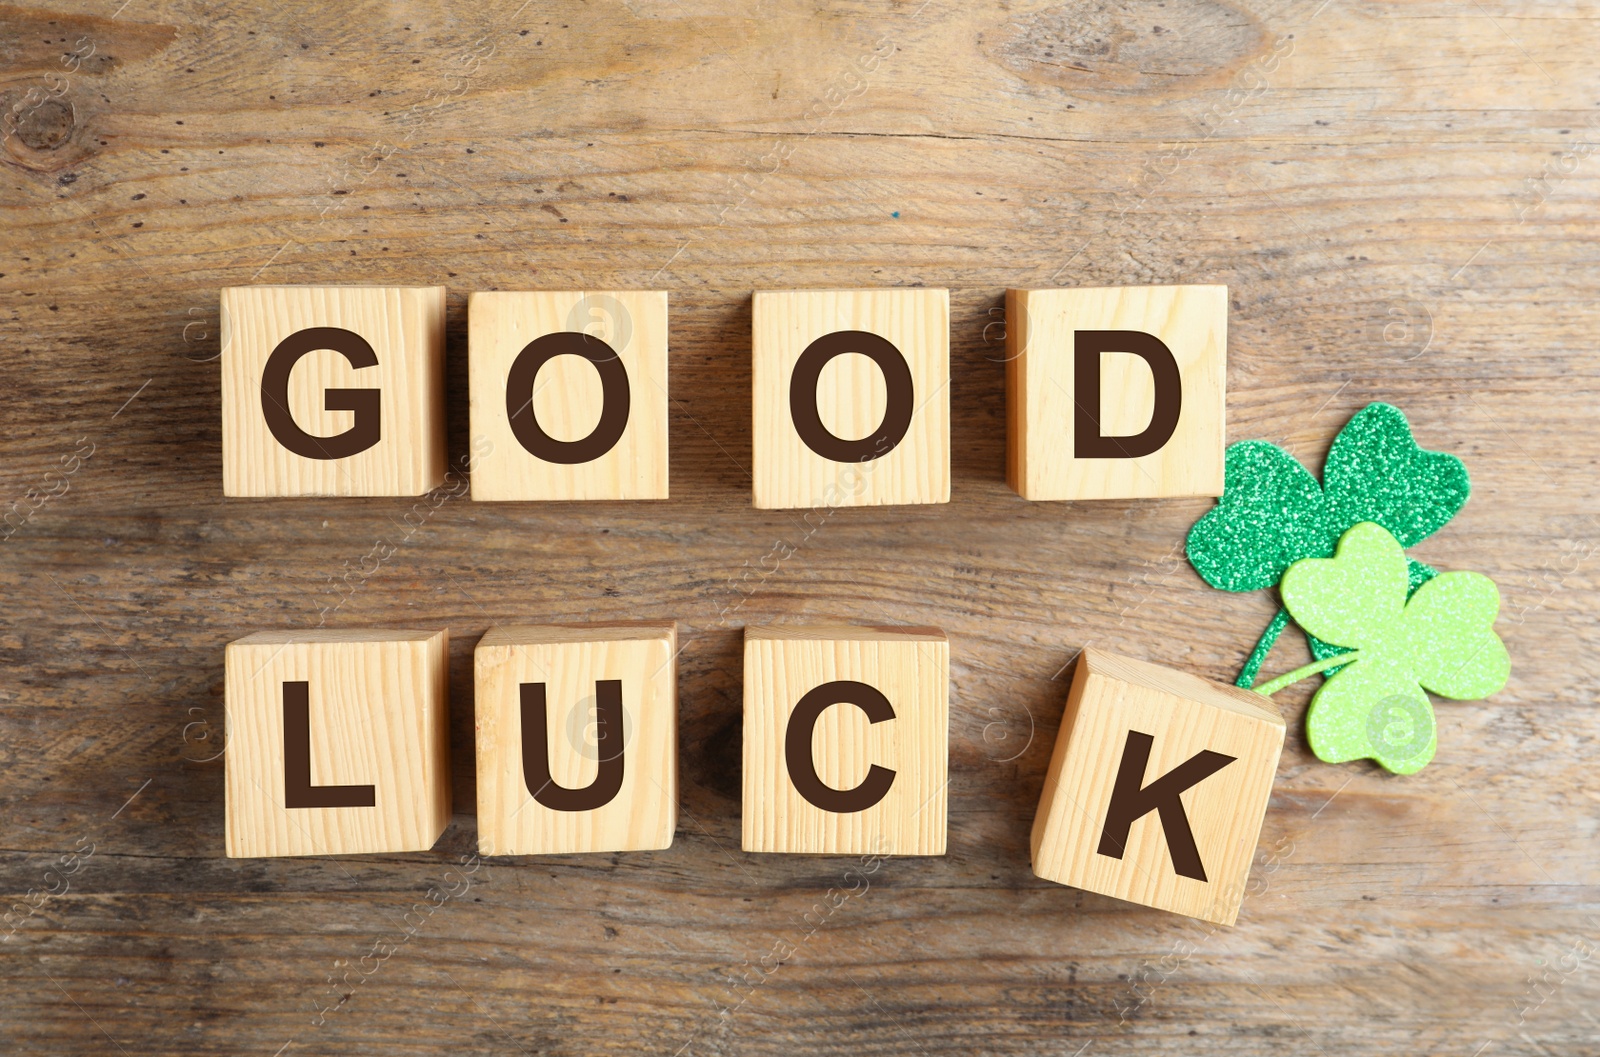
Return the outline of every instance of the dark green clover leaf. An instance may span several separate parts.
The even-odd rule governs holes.
[[[1491,579],[1475,572],[1443,572],[1412,590],[1406,558],[1396,537],[1378,524],[1363,521],[1342,536],[1333,559],[1302,559],[1287,570],[1279,584],[1284,603],[1296,622],[1310,634],[1339,648],[1339,652],[1265,684],[1259,691],[1268,694],[1320,670],[1338,667],[1314,697],[1306,718],[1307,737],[1316,756],[1333,764],[1368,756],[1393,773],[1412,774],[1433,759],[1436,741],[1434,716],[1425,690],[1451,699],[1477,699],[1498,691],[1509,677],[1509,655],[1492,627],[1499,608],[1499,591]]]
[[[1261,590],[1277,584],[1288,567],[1298,560],[1331,556],[1341,535],[1354,524],[1370,521],[1387,529],[1404,547],[1412,546],[1441,528],[1461,509],[1471,490],[1465,465],[1453,455],[1427,451],[1417,446],[1404,413],[1391,405],[1374,402],[1353,416],[1337,436],[1327,457],[1321,485],[1298,461],[1277,446],[1260,440],[1236,443],[1227,450],[1224,495],[1190,530],[1186,549],[1193,568],[1212,586],[1229,591]],[[1240,677],[1239,685],[1248,685],[1288,620],[1281,612],[1263,635]],[[1424,582],[1432,571],[1419,564],[1411,572],[1416,583]]]
[[[1324,524],[1336,540],[1355,523],[1371,522],[1386,528],[1404,549],[1415,545],[1445,526],[1469,499],[1470,480],[1463,462],[1452,454],[1422,450],[1416,443],[1404,413],[1390,404],[1372,403],[1352,417],[1334,441],[1324,465]]]
[[[1288,566],[1301,557],[1331,554],[1334,540],[1327,538],[1325,494],[1314,476],[1284,450],[1268,441],[1243,441],[1229,446],[1226,453],[1225,490],[1216,507],[1197,521],[1188,534],[1187,554],[1196,571],[1213,587],[1234,592],[1257,590],[1275,586]]]

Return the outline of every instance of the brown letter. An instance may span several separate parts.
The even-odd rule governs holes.
[[[1081,330],[1075,332],[1075,458],[1137,458],[1157,452],[1170,439],[1178,424],[1181,408],[1182,388],[1179,368],[1169,348],[1154,335],[1137,331],[1107,331]],[[1154,407],[1149,425],[1139,434],[1126,437],[1106,437],[1101,434],[1101,387],[1100,356],[1108,351],[1138,355],[1149,365],[1154,383]]]
[[[317,327],[302,329],[279,342],[264,367],[260,390],[263,414],[270,431],[285,448],[307,459],[329,460],[352,456],[377,444],[380,439],[380,389],[327,389],[323,401],[325,409],[354,411],[354,425],[344,432],[327,438],[307,434],[294,422],[288,407],[288,385],[292,368],[307,353],[326,348],[339,353],[356,369],[377,366],[378,360],[370,344],[358,334],[341,328]]]
[[[284,721],[284,767],[286,808],[371,807],[375,806],[375,787],[371,785],[347,785],[315,786],[311,784],[310,761],[309,684],[305,681],[287,681],[283,683]]]
[[[595,779],[587,787],[574,790],[557,785],[550,773],[545,683],[522,683],[520,688],[523,770],[525,784],[537,803],[552,810],[571,812],[595,810],[612,801],[620,790],[624,775],[623,705],[620,680],[598,680],[596,684],[596,717],[599,766]]]
[[[824,458],[839,462],[867,462],[888,454],[905,435],[914,413],[913,380],[909,366],[897,348],[882,336],[860,331],[838,331],[817,338],[802,352],[793,369],[790,385],[790,412],[796,431],[810,449]],[[834,436],[822,423],[817,406],[817,388],[823,368],[835,357],[852,352],[867,356],[877,364],[886,382],[887,396],[884,418],[872,434],[859,440],[847,441]]]
[[[506,387],[506,410],[514,436],[529,453],[546,462],[567,465],[586,463],[604,456],[621,438],[628,424],[631,395],[627,373],[617,352],[607,343],[586,333],[570,332],[549,333],[527,344],[514,361],[508,373]],[[598,423],[587,437],[568,442],[553,439],[539,426],[532,408],[532,390],[540,367],[559,355],[577,355],[593,363],[602,383],[602,408]]]
[[[802,697],[789,717],[785,740],[786,761],[791,780],[801,796],[816,807],[832,812],[845,813],[862,811],[875,805],[888,793],[897,772],[873,763],[862,783],[853,789],[839,790],[824,784],[817,773],[812,752],[812,736],[816,722],[825,710],[835,704],[851,704],[861,709],[873,724],[896,718],[893,707],[884,695],[872,686],[857,681],[833,681],[814,688]]]
[[[1154,810],[1158,812],[1175,873],[1203,882],[1207,879],[1181,799],[1181,793],[1234,761],[1236,757],[1204,750],[1147,786],[1141,785],[1154,739],[1150,734],[1129,730],[1097,851],[1100,855],[1122,859],[1133,822]]]

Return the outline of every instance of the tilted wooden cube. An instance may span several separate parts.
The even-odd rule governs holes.
[[[745,851],[829,854],[940,855],[946,851],[949,647],[944,633],[934,628],[749,626],[745,633],[742,845]]]
[[[302,496],[411,496],[424,494],[442,483],[446,470],[444,386],[444,288],[253,286],[221,290],[223,486],[229,497]]]
[[[1013,489],[1028,500],[1117,499],[1222,495],[1224,480],[1227,287],[1217,285],[1008,290],[1006,321],[1008,435],[1006,480]]]
[[[641,622],[491,628],[475,651],[477,775],[479,847],[482,854],[511,855],[663,849],[672,844],[677,818],[676,624]]]
[[[447,632],[380,630],[350,631],[260,632],[228,644],[225,656],[227,747],[225,767],[227,856],[251,857],[418,851],[431,848],[451,820]]]
[[[860,505],[945,503],[950,494],[949,329],[948,290],[899,288],[875,290],[756,292],[753,304],[753,449],[754,505],[759,508],[831,508]]]
[[[469,298],[469,380],[472,447],[475,454],[470,481],[474,500],[607,500],[668,499],[668,294],[657,291],[591,291],[587,292],[474,292]]]
[[[1271,701],[1262,695],[1151,664],[1087,649],[1080,655],[1031,835],[1033,870],[1042,878],[1229,926],[1235,922],[1265,814],[1285,733],[1285,723]]]

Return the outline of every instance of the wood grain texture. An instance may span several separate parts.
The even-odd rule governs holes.
[[[918,856],[944,855],[947,847],[950,643],[940,630],[926,628],[754,625],[745,627],[744,683],[742,847],[746,852]],[[786,749],[797,705],[812,691],[837,682],[861,684],[879,693],[890,709],[876,718],[865,708],[832,700],[814,721],[809,742],[813,775],[831,791],[862,790],[874,767],[892,772],[886,787],[872,796],[870,805],[855,809],[831,809],[801,794]]]
[[[0,115],[24,103],[0,151],[0,508],[10,515],[0,553],[0,744],[5,912],[0,1037],[16,1052],[153,1054],[834,1055],[1149,1055],[1583,1054],[1594,1051],[1600,973],[1560,962],[1600,940],[1600,609],[1599,382],[1598,8],[1594,3],[1018,0],[1010,5],[727,2],[235,5],[84,3],[1,8]],[[1464,457],[1474,496],[1450,524],[1411,552],[1436,568],[1480,570],[1502,586],[1511,682],[1488,702],[1439,702],[1438,757],[1413,778],[1315,760],[1302,739],[1312,679],[1279,695],[1290,730],[1238,925],[1223,930],[1038,879],[1027,844],[1076,652],[1085,645],[1230,682],[1277,608],[1274,597],[1209,589],[1181,557],[1182,539],[1210,499],[1027,504],[1003,482],[1005,289],[1212,282],[1230,287],[1228,438],[1281,442],[1315,472],[1344,419],[1377,398],[1404,408],[1422,445]],[[241,861],[223,856],[223,648],[251,631],[327,628],[450,627],[454,821],[431,853]],[[951,637],[949,844],[946,856],[887,860],[859,888],[860,860],[740,852],[742,625],[762,622],[932,624]],[[218,290],[255,283],[445,284],[450,476],[424,499],[226,500],[221,489]],[[680,620],[681,828],[671,850],[509,863],[461,864],[475,849],[472,648],[491,625],[611,619]],[[751,508],[751,290],[895,285],[951,289],[951,503],[771,513]],[[466,293],[494,289],[667,289],[672,303],[672,499],[663,503],[470,503]],[[1291,631],[1262,670],[1271,677],[1309,659]]]
[[[1083,500],[1220,496],[1224,485],[1225,410],[1228,292],[1222,285],[1171,286],[1007,291],[1007,481],[1022,497],[1033,500]],[[1079,393],[1075,380],[1075,334],[1084,331],[1128,331],[1155,336],[1165,347],[1177,369],[1179,413],[1164,440],[1148,454],[1103,458],[1087,456],[1076,448],[1075,425],[1078,406],[1097,407],[1099,434],[1106,438],[1135,438],[1156,425],[1156,375],[1151,365],[1124,348],[1100,356],[1099,393]]]
[[[221,294],[223,491],[229,497],[422,495],[442,482],[445,472],[444,367],[444,288],[320,287],[251,286],[224,289]],[[290,369],[283,400],[268,396],[263,374],[284,339],[312,328],[335,328],[357,336],[363,343],[353,351],[370,354],[371,363],[352,363],[348,354],[328,348],[305,352]],[[293,427],[306,435],[313,457],[291,450],[268,422],[268,405],[285,412]],[[375,438],[355,454],[330,458],[322,441],[373,429]],[[376,391],[376,427],[371,409],[354,407],[350,402]]]
[[[226,757],[225,842],[227,855],[240,858],[428,851],[451,819],[448,668],[448,632],[323,630],[261,632],[229,643],[226,650],[226,732],[230,749]],[[310,785],[372,787],[371,806],[298,806],[286,797],[287,682],[305,683],[308,701]]]
[[[614,623],[605,624],[491,628],[474,651],[476,717],[478,846],[480,854],[501,856],[666,849],[672,844],[678,813],[677,642],[675,625],[661,622]],[[581,811],[553,809],[535,801],[525,780],[520,690],[523,683],[544,685],[548,778],[565,790],[585,790],[595,783],[603,761],[620,754],[622,778],[611,800],[602,807]],[[618,681],[623,718],[619,744],[601,736],[597,683],[602,680]]]
[[[755,507],[766,509],[805,509],[948,502],[950,497],[949,324],[948,290],[757,291],[752,298],[753,397],[751,410]],[[821,431],[840,441],[860,442],[864,455],[836,459],[810,445],[796,428],[791,399],[798,361],[816,340],[840,331],[877,335],[894,347],[883,354],[910,375],[904,419],[890,416],[888,382],[883,366],[857,350],[830,357],[815,379],[814,400]]]
[[[468,297],[470,428],[478,458],[472,463],[471,484],[473,500],[589,500],[666,499],[669,493],[668,295],[663,291],[473,292]],[[623,428],[603,454],[579,463],[561,463],[539,458],[520,444],[508,416],[508,372],[530,342],[545,335],[563,332],[587,333],[606,343],[626,374],[627,410]],[[529,394],[515,393],[515,400],[527,399],[538,427],[557,443],[572,444],[603,436],[605,385],[596,365],[579,355],[557,355],[537,371]]]
[[[1078,660],[1031,833],[1030,848],[1035,874],[1057,882],[1224,925],[1234,925],[1245,893],[1285,734],[1284,722],[1269,698],[1086,647]],[[1180,797],[1187,827],[1200,863],[1199,877],[1179,874],[1166,810],[1140,811],[1113,857],[1100,849],[1131,731],[1152,738],[1138,788],[1147,789],[1204,751],[1232,758],[1211,776],[1189,784]]]

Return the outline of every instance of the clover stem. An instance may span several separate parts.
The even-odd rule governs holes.
[[[1265,660],[1289,621],[1289,614],[1281,606],[1277,613],[1262,634],[1236,680],[1236,685],[1245,689],[1249,689]]]
[[[1255,692],[1268,696],[1298,681],[1325,670],[1354,662],[1357,658],[1357,651],[1351,651],[1334,656],[1317,660],[1253,688]]]

